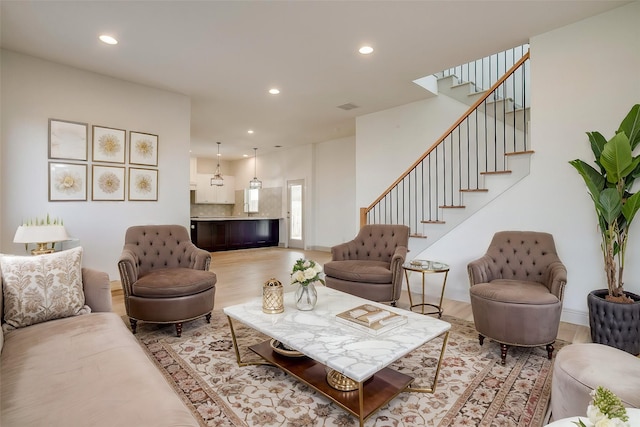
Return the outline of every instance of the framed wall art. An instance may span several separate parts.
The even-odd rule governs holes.
[[[61,163],[49,162],[49,201],[87,201],[87,165],[83,164]]]
[[[129,139],[130,152],[129,159],[129,163],[133,164],[151,166],[158,166],[158,136],[156,135],[131,131]]]
[[[129,168],[129,201],[157,201],[158,197],[158,170],[154,169],[133,168]]]
[[[93,145],[92,154],[94,163],[95,162],[125,163],[126,130],[123,130],[93,125]]]
[[[106,166],[92,165],[92,200],[97,201],[125,201],[125,168],[116,166]]]
[[[87,156],[88,124],[54,119],[49,119],[49,159],[55,159],[76,160],[87,161]]]

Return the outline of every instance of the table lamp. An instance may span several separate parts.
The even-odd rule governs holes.
[[[20,225],[15,234],[13,242],[16,243],[24,243],[26,248],[26,244],[33,243],[37,245],[37,247],[31,251],[32,255],[38,255],[52,253],[55,251],[53,244],[71,239],[63,225]],[[48,247],[50,243],[52,247]]]

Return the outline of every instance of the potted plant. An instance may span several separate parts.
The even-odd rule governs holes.
[[[640,352],[640,296],[625,291],[623,278],[625,259],[630,227],[634,218],[640,207],[640,192],[633,194],[632,189],[634,180],[640,176],[640,155],[633,155],[640,142],[640,104],[635,104],[623,120],[614,136],[608,140],[598,132],[587,132],[592,151],[594,155],[596,168],[578,159],[569,162],[583,178],[593,202],[598,220],[604,264],[608,289],[591,292],[588,297],[592,341],[613,346],[635,354]],[[629,336],[614,338],[613,335],[625,334],[626,327]],[[613,321],[614,325],[605,325],[609,321]]]

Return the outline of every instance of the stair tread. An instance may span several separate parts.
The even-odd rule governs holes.
[[[421,223],[426,224],[445,224],[445,221],[439,220],[422,220]]]
[[[466,206],[462,205],[442,205],[438,207],[440,208],[455,209],[459,209],[466,208]]]
[[[505,171],[490,171],[480,172],[481,175],[490,175],[507,174],[511,174],[512,172],[511,170],[507,170]]]
[[[475,189],[462,189],[458,190],[461,192],[488,192],[489,190],[490,189],[482,188],[479,188]]]

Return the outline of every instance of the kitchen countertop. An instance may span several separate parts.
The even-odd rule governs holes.
[[[263,220],[280,219],[282,218],[259,217],[234,216],[194,216],[190,218],[193,221],[218,221],[241,220]]]

